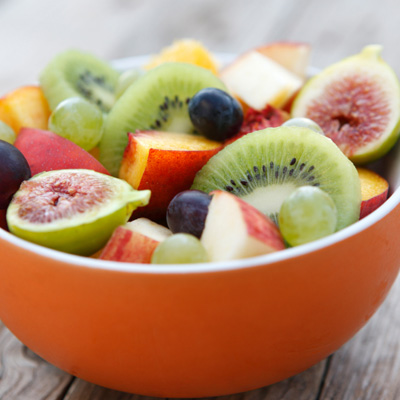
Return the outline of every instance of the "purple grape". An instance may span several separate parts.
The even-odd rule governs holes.
[[[208,207],[211,201],[212,196],[209,195],[201,191],[195,190],[186,190],[176,195],[171,201],[167,210],[167,223],[170,230],[174,233],[188,233],[200,238],[203,231],[205,222],[208,212]]]
[[[221,141],[225,141],[238,133],[243,122],[243,112],[240,103],[234,98],[227,93],[217,88],[205,88],[196,93],[190,101],[188,109],[190,118],[194,126],[199,132],[210,140]]]
[[[22,153],[14,146],[0,139],[0,209],[6,209],[13,195],[19,188],[22,182],[30,178],[31,174],[30,168],[27,161]]]

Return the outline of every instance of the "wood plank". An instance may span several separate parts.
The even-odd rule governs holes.
[[[365,327],[350,341],[339,350],[333,357],[325,382],[320,400],[329,400],[333,399],[350,400],[400,400],[400,277],[396,282],[384,304]]]
[[[64,397],[65,392],[74,378],[68,374],[49,364],[24,346],[0,321],[0,399],[5,400],[58,400]]]

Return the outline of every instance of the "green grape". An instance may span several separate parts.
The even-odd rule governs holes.
[[[13,145],[16,139],[16,135],[12,128],[8,125],[1,121],[0,122],[0,140],[6,141],[7,142]]]
[[[324,135],[324,133],[322,129],[317,123],[310,119],[306,118],[302,118],[298,117],[299,118],[294,118],[290,119],[281,125],[284,126],[291,126],[302,127],[310,129],[314,131],[323,135]]]
[[[208,257],[206,251],[198,238],[192,235],[184,233],[178,233],[169,237],[158,245],[152,256],[151,262],[154,264],[174,264],[197,263],[208,262]]]
[[[144,70],[137,68],[133,68],[135,69],[131,69],[124,72],[120,75],[116,86],[115,93],[116,98],[119,98],[125,91],[128,87],[144,74]]]
[[[317,187],[309,186],[304,186],[298,188],[283,201],[279,214],[279,226],[283,237],[291,246],[295,246],[310,242],[328,235],[335,232],[337,221],[337,212],[335,204],[329,194],[325,192]]]
[[[65,100],[58,105],[51,115],[49,121],[49,129],[53,132],[75,143],[84,149],[88,151],[94,148],[100,141],[103,131],[103,114],[96,106],[81,98],[70,98]]]

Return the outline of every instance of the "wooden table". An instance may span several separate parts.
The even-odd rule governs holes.
[[[313,47],[313,64],[323,67],[348,55],[356,53],[365,45],[371,43],[383,43],[385,59],[399,72],[400,68],[400,53],[398,46],[400,3],[394,0],[373,1],[345,0],[330,1],[316,0],[301,2],[294,0],[217,0],[147,0],[71,0],[67,2],[16,0],[12,1],[0,0],[0,36],[2,40],[0,50],[0,86],[2,94],[16,87],[35,81],[40,71],[52,56],[62,49],[76,47],[92,51],[98,55],[110,59],[155,52],[178,37],[195,37],[215,51],[240,52],[261,44],[282,39],[310,42]],[[361,331],[337,352],[305,372],[287,380],[265,388],[226,397],[234,399],[337,400],[365,399],[376,400],[400,400],[400,280],[398,279],[385,303]],[[73,377],[52,366],[34,354],[22,344],[0,323],[0,399],[5,400],[124,400],[145,398],[102,388]]]

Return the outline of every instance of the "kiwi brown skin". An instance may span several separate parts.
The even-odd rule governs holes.
[[[104,133],[100,145],[100,160],[115,177],[118,173],[123,154],[128,142],[127,133],[139,130],[147,130],[168,131],[186,133],[195,133],[196,131],[190,119],[188,111],[188,104],[191,98],[200,90],[207,87],[215,87],[223,90],[227,90],[222,81],[209,71],[197,66],[184,63],[165,63],[149,71],[132,84],[117,101],[107,118]]]
[[[298,187],[306,185],[316,186],[330,194],[338,210],[338,223],[336,229],[338,230],[358,220],[359,216],[361,200],[361,192],[360,183],[356,169],[352,163],[331,140],[307,128],[291,127],[267,128],[266,129],[248,134],[227,146],[212,158],[208,162],[198,173],[195,178],[191,189],[201,190],[208,193],[214,190],[225,190],[242,198],[277,222],[280,206],[284,199]]]

